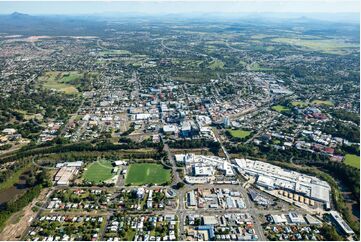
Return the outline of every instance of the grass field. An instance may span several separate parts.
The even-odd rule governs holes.
[[[292,45],[303,48],[303,49],[308,50],[317,51],[325,53],[334,54],[347,54],[353,51],[353,49],[358,48],[360,47],[356,44],[348,43],[342,40],[330,39],[313,39],[279,38],[274,38],[271,40],[275,42],[282,43]]]
[[[207,82],[210,80],[208,79],[213,79],[217,78],[216,74],[214,72],[210,73],[199,72],[193,71],[179,71],[176,76],[171,76],[171,79],[184,82],[191,83],[198,83]]]
[[[300,101],[293,101],[292,103],[291,101],[291,105],[295,107],[298,107],[303,108],[308,106],[307,103]]]
[[[224,67],[224,63],[222,61],[215,59],[216,60],[212,60],[209,64],[209,68],[213,70],[218,69],[223,69]]]
[[[239,138],[244,138],[248,137],[251,133],[250,131],[240,130],[227,129],[227,131],[229,131],[232,137]]]
[[[105,181],[108,180],[113,177],[112,170],[113,168],[111,162],[106,160],[100,160],[95,162],[94,162],[87,166],[87,170],[84,172],[83,177],[84,180],[89,182],[96,183],[100,183]]]
[[[241,60],[240,60],[238,64],[244,67],[248,65],[247,64],[245,61]]]
[[[256,35],[252,35],[251,38],[252,39],[261,39],[275,37],[275,35],[261,34],[254,34]]]
[[[155,184],[159,184],[157,185],[163,184],[170,181],[171,179],[171,175],[170,170],[166,169],[161,165],[160,164],[148,163],[137,163],[135,164],[131,164],[128,169],[125,181],[126,186],[127,185],[134,185]]]
[[[351,166],[356,168],[359,169],[360,169],[360,157],[356,155],[350,154],[346,154],[345,158],[344,159],[344,163]]]
[[[44,88],[56,90],[68,94],[75,94],[84,91],[88,90],[91,85],[92,81],[98,77],[98,73],[94,72],[87,72],[71,71],[67,72],[57,71],[50,71],[45,73],[38,78],[38,84]]]
[[[130,52],[126,50],[104,50],[106,51],[102,51],[99,53],[101,56],[114,55],[131,55],[131,52]]]
[[[52,72],[47,72],[42,76],[38,79],[42,82],[44,88],[51,89],[53,89],[69,94],[79,93],[78,92],[77,88],[73,85],[68,83],[73,81],[78,80],[84,76],[80,73],[76,71],[69,72],[65,72],[51,71]]]
[[[248,69],[251,71],[269,71],[273,70],[272,68],[264,67],[260,66],[258,63],[254,62],[248,66]]]
[[[281,105],[275,105],[277,106],[272,106],[272,108],[274,111],[281,112],[287,111],[290,110],[286,107]]]
[[[323,105],[328,106],[332,106],[334,105],[331,101],[325,100],[314,100],[313,99],[312,104]]]

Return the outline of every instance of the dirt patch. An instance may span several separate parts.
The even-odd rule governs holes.
[[[38,198],[34,199],[32,203],[31,203],[22,210],[12,215],[7,222],[7,224],[3,230],[0,234],[0,240],[3,241],[8,241],[21,240],[22,237],[34,218],[36,217],[37,213],[37,212],[32,211],[32,207],[38,202],[42,202],[46,200],[46,196],[49,190],[47,189],[43,189],[45,190],[42,190]]]

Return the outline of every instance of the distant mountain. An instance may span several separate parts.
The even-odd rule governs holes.
[[[0,33],[13,34],[19,34],[27,36],[34,35],[46,35],[55,36],[80,35],[78,36],[87,35],[104,35],[106,27],[106,22],[96,21],[92,20],[74,16],[34,16],[17,12],[7,15],[0,15]]]
[[[10,18],[17,18],[15,19],[19,18],[30,17],[30,15],[17,12],[14,12],[8,16],[12,17]]]
[[[7,15],[0,15],[0,33],[5,33],[11,35],[21,34],[26,36],[35,35],[64,36],[74,35],[82,36],[86,35],[99,36],[104,36],[108,34],[106,31],[108,23],[123,23],[123,27],[131,23],[142,21],[154,22],[171,21],[177,22],[182,21],[191,24],[199,21],[203,22],[226,23],[235,31],[241,31],[243,27],[239,25],[241,23],[250,25],[262,25],[266,26],[270,25],[287,27],[291,30],[296,27],[305,34],[319,34],[338,35],[342,33],[355,39],[359,39],[359,23],[344,22],[347,16],[336,14],[269,14],[265,13],[229,14],[229,15],[213,13],[207,14],[170,14],[156,15],[131,13],[115,14],[102,14],[75,16],[53,15],[48,15],[34,16],[17,12]],[[350,16],[350,20],[355,18]]]

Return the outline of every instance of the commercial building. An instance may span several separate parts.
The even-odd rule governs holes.
[[[195,196],[194,191],[191,191],[187,193],[187,200],[188,206],[193,206],[191,207],[198,205],[196,204],[196,200]]]
[[[178,132],[178,127],[175,125],[165,125],[164,124],[163,129],[164,134],[174,134]]]
[[[214,170],[212,166],[205,166],[197,164],[195,166],[194,164],[192,168],[193,170],[193,175],[196,176],[212,176],[214,172]]]
[[[264,162],[246,159],[235,159],[235,162],[238,167],[240,172],[245,175],[253,176],[257,178],[256,184],[260,186],[270,190],[277,189],[281,189],[293,192],[326,204],[329,204],[330,200],[330,196],[331,188],[328,183],[319,179],[319,178],[303,174],[293,171],[289,170]]]
[[[274,214],[276,215],[271,215],[272,222],[275,224],[284,224],[282,223],[286,224],[288,222],[286,216],[283,214],[279,214],[281,215]]]
[[[341,232],[347,235],[353,235],[354,233],[354,232],[350,227],[344,220],[337,211],[332,211],[330,212],[331,218],[331,220],[337,227]]]
[[[74,162],[70,162],[58,163],[56,164],[56,168],[60,168],[65,166],[68,167],[75,167],[79,168],[83,166],[84,162],[82,161],[76,161]]]
[[[78,172],[78,168],[73,166],[71,167],[64,166],[59,169],[54,178],[54,183],[55,181],[56,185],[69,185],[70,181],[73,177]]]
[[[291,223],[298,224],[305,224],[306,222],[302,215],[298,214],[294,212],[290,212],[288,215],[290,219]]]

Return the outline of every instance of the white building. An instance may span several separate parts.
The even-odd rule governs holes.
[[[16,133],[16,129],[10,128],[6,128],[1,132],[8,135],[12,135]]]
[[[212,176],[214,173],[214,168],[211,166],[194,165],[193,168],[193,175],[196,176]]]
[[[344,220],[337,211],[331,211],[330,214],[332,218],[332,222],[336,224],[342,231],[344,233],[348,235],[353,235],[354,233],[354,232],[350,227]]]
[[[294,212],[290,212],[288,215],[290,219],[291,223],[298,224],[305,224],[306,222],[302,215],[298,214]]]
[[[318,201],[323,202],[327,204],[330,202],[330,196],[331,188],[328,183],[316,177],[311,176],[303,174],[293,171],[284,169],[280,167],[264,162],[245,159],[235,159],[235,162],[239,168],[241,173],[253,176],[257,178],[257,185],[264,187],[268,189],[282,189],[294,192]]]
[[[163,128],[163,132],[166,134],[173,134],[178,133],[178,127],[174,125],[164,125]]]

